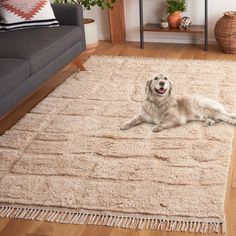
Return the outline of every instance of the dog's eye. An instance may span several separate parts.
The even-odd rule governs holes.
[[[154,80],[158,80],[158,77],[155,77]]]
[[[167,80],[166,76],[164,79],[165,80]]]

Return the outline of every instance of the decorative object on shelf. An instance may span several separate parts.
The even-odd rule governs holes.
[[[91,53],[95,51],[98,45],[98,38],[97,25],[95,20],[93,19],[85,18],[84,21],[85,36],[86,44],[86,49],[85,53]],[[92,8],[90,7],[96,6],[100,7],[102,10],[106,8],[112,8],[116,0],[54,0],[54,3],[65,4],[78,4],[82,5],[85,10],[89,10]]]
[[[168,24],[169,22],[170,27],[174,28],[178,28],[180,24],[181,18],[182,18],[180,12],[182,12],[186,11],[187,7],[186,2],[185,0],[166,0],[167,6],[168,19]]]
[[[179,28],[181,29],[185,29],[185,30],[189,29],[192,25],[192,22],[190,18],[186,16],[182,18],[180,22]]]
[[[177,11],[173,13],[168,16],[168,22],[171,28],[178,28],[179,25],[181,20],[181,13],[180,15],[179,11]]]
[[[216,40],[223,51],[222,52],[235,54],[236,52],[236,12],[234,11],[227,11],[229,12],[225,12],[223,17],[220,18],[217,22],[215,26],[215,36]]]
[[[169,28],[169,24],[166,17],[164,17],[161,19],[160,26],[162,29],[168,29]]]

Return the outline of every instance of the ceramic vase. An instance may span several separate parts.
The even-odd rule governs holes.
[[[179,11],[176,11],[174,12],[168,16],[168,22],[171,28],[178,28],[181,20],[181,16]]]
[[[98,45],[98,34],[96,21],[92,19],[86,18],[85,17],[84,22],[85,37],[86,45],[86,51],[83,53],[91,53],[95,51]]]
[[[161,22],[160,25],[161,28],[164,29],[168,29],[169,27],[169,26],[168,22]]]

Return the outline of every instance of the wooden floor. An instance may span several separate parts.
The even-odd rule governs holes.
[[[97,226],[76,225],[62,224],[44,222],[25,220],[7,219],[0,219],[0,236],[199,236],[203,234],[166,232],[152,231],[143,231]],[[187,59],[220,60],[236,60],[236,55],[223,54],[216,45],[210,45],[208,52],[203,51],[202,46],[198,45],[168,44],[163,44],[145,43],[145,49],[141,50],[138,43],[127,43],[123,45],[113,45],[108,42],[101,42],[95,54],[102,55],[131,56],[156,57]],[[60,73],[56,75],[46,83],[39,90],[26,100],[13,112],[4,119],[0,121],[0,133],[2,133],[12,125],[29,110],[42,99],[75,70],[74,65],[69,65]],[[236,236],[236,170],[235,166],[236,162],[236,138],[235,138],[229,179],[228,184],[228,188],[226,200],[226,207],[228,230],[227,236]],[[89,57],[89,55],[82,55],[79,57],[82,61],[86,61]]]

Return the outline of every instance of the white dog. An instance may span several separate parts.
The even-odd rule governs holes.
[[[205,121],[208,125],[212,125],[216,122],[223,121],[236,126],[236,113],[230,113],[226,111],[223,105],[214,100],[201,96],[196,95],[190,96],[182,96],[178,98],[174,98],[172,91],[172,84],[165,75],[159,73],[153,80],[147,81],[145,90],[146,94],[146,98],[142,105],[140,112],[132,119],[128,122],[121,126],[122,130],[130,129],[132,127],[142,123],[146,122],[154,124],[153,132],[159,132],[166,129],[183,125],[191,121]]]

